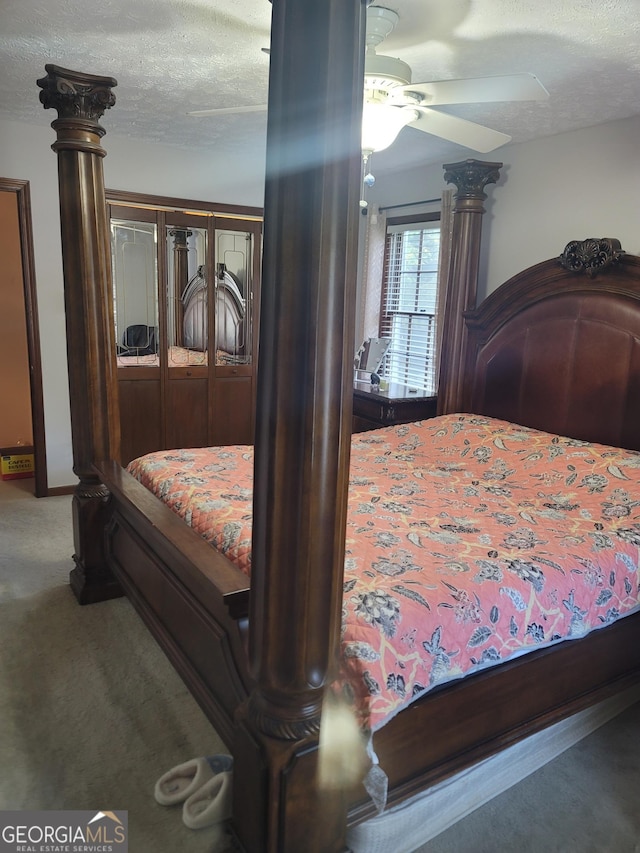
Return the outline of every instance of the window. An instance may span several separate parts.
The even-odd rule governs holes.
[[[387,226],[380,321],[380,337],[391,338],[390,346],[379,372],[384,378],[427,394],[436,394],[436,313],[440,243],[440,215],[435,214],[417,221],[405,217],[387,220]]]

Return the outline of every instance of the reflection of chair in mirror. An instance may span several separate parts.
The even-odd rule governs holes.
[[[158,331],[157,327],[140,324],[135,324],[127,327],[124,333],[123,338],[122,345],[118,346],[118,356],[122,356],[127,357],[131,356],[154,355],[158,353]]]

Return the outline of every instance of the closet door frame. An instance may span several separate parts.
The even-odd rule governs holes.
[[[214,231],[226,229],[250,234],[252,239],[250,304],[251,328],[251,358],[248,364],[228,365],[216,364],[214,392],[210,400],[211,412],[211,421],[214,431],[214,444],[253,443],[254,433],[256,398],[260,310],[260,283],[262,248],[262,223],[251,219],[236,217],[225,217],[218,215],[214,217]],[[251,424],[250,428],[234,419],[232,414],[233,400],[238,394],[245,397],[249,396],[248,415]],[[216,257],[214,244],[214,268],[219,259]],[[241,439],[235,443],[234,436],[237,432]]]

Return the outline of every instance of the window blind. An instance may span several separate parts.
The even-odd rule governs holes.
[[[380,330],[380,336],[391,338],[391,343],[379,373],[390,382],[396,382],[429,394],[436,393],[436,328],[435,323],[440,236],[440,224],[432,222],[389,225],[387,230]]]

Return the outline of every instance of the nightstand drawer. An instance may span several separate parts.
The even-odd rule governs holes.
[[[354,390],[353,409],[353,432],[359,432],[377,428],[416,421],[431,418],[436,415],[437,397],[420,395],[410,392],[407,387],[391,384],[388,390],[383,392],[359,388]]]

